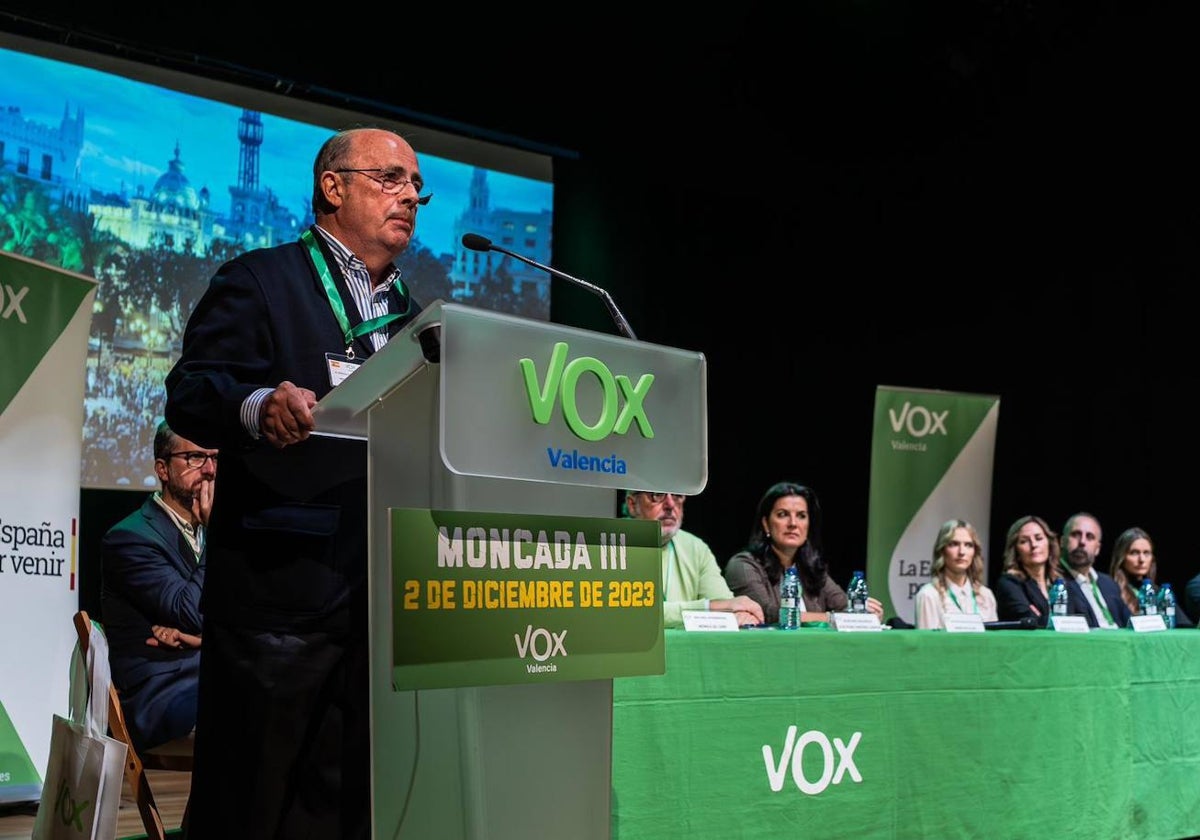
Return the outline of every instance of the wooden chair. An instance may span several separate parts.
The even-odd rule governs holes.
[[[145,769],[191,772],[193,763],[191,738],[178,739],[140,754],[134,747],[125,722],[118,691],[110,683],[109,692],[109,728],[112,737],[127,745],[127,757],[124,774],[139,812],[148,840],[165,840],[166,833],[160,813],[147,779]],[[80,610],[74,614],[74,622],[82,655],[87,652],[91,621],[86,611]],[[185,805],[183,825],[187,824],[187,806]]]

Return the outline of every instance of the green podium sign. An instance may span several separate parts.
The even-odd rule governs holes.
[[[393,684],[396,690],[517,683],[538,683],[664,673],[663,620],[660,589],[661,557],[656,524],[641,520],[395,509],[391,511],[393,578],[392,648]]]

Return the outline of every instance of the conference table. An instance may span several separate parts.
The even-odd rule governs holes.
[[[666,674],[614,679],[611,836],[616,840],[691,838],[998,838],[1005,840],[1060,838],[1182,838],[1200,835],[1200,633],[1190,629],[1140,633],[1129,630],[1058,633],[1046,630],[969,633],[911,630],[839,632],[825,628],[694,632],[666,630]]]

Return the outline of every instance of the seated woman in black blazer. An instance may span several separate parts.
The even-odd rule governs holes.
[[[1000,620],[1017,620],[1032,617],[1041,628],[1047,626],[1049,613],[1048,590],[1055,576],[1059,576],[1057,561],[1060,546],[1058,536],[1041,517],[1029,515],[1018,518],[1011,526],[1006,534],[1002,571],[994,588],[997,601],[997,612]]]
[[[1152,539],[1146,531],[1137,527],[1131,527],[1123,532],[1116,540],[1112,554],[1110,574],[1120,587],[1122,598],[1129,607],[1132,615],[1139,615],[1138,591],[1144,578],[1149,578],[1157,592],[1159,585],[1157,579],[1157,566]],[[1176,628],[1191,628],[1195,626],[1181,604],[1177,603],[1175,612]],[[1180,596],[1176,592],[1177,602]]]

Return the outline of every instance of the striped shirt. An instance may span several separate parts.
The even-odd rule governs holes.
[[[333,253],[336,263],[344,278],[363,321],[389,313],[389,292],[400,276],[400,271],[394,265],[386,280],[373,289],[370,273],[363,262],[334,237],[316,224],[315,229],[322,237]],[[388,339],[386,324],[369,334],[373,349],[377,351],[382,348]]]

